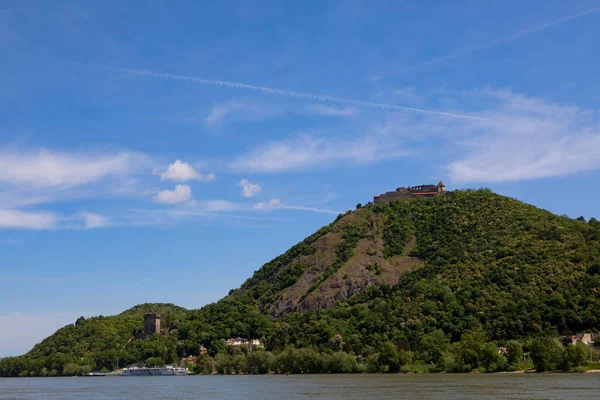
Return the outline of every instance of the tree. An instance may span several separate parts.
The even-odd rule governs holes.
[[[464,367],[461,361],[457,359],[456,354],[452,351],[445,351],[441,356],[439,360],[438,366],[440,370],[447,372],[464,372]]]
[[[523,354],[523,347],[521,343],[515,340],[510,340],[506,346],[508,354],[508,358],[507,360],[509,365],[515,366],[521,363]]]
[[[349,373],[356,372],[358,368],[358,365],[354,356],[343,352],[336,352],[331,355],[329,362],[329,371],[332,373]]]
[[[589,348],[582,342],[580,341],[575,344],[570,343],[564,348],[564,352],[562,357],[561,368],[566,371],[578,366],[585,366],[588,362]]]
[[[378,353],[374,353],[367,356],[365,361],[367,366],[367,370],[366,371],[370,373],[380,372],[384,372],[381,368],[379,361],[379,355]]]
[[[298,354],[300,368],[303,373],[317,373],[324,372],[327,367],[325,364],[325,360],[323,356],[317,352],[311,349],[304,348],[298,350],[297,354]]]
[[[63,369],[63,375],[68,376],[80,375],[81,373],[81,366],[77,364],[73,363],[72,363],[65,365]]]
[[[273,354],[262,349],[257,349],[249,353],[247,357],[247,362],[248,372],[252,374],[266,374],[271,370],[274,357]]]
[[[498,349],[496,345],[492,343],[488,343],[481,346],[480,355],[480,364],[484,367],[487,372],[494,372],[504,370],[506,362],[503,355],[499,353]]]
[[[558,339],[542,337],[539,337],[532,340],[529,349],[531,358],[537,371],[540,372],[556,369],[561,363],[564,350],[563,346]]]
[[[247,361],[246,355],[242,353],[239,353],[241,354],[236,355],[231,358],[231,365],[236,374],[242,374],[247,373],[248,366]]]
[[[146,360],[146,364],[150,367],[161,367],[165,365],[165,361],[162,358],[158,357],[151,357]]]
[[[330,343],[331,343],[334,350],[337,351],[341,351],[342,348],[344,343],[343,340],[342,336],[338,333],[337,333],[332,337],[330,339]]]
[[[209,346],[208,349],[208,354],[213,357],[214,357],[219,353],[223,353],[227,351],[225,344],[223,340],[215,340],[211,341]]]
[[[399,355],[396,346],[391,342],[388,341],[383,343],[379,350],[379,355],[378,360],[379,364],[383,371],[398,372],[400,369]]]
[[[470,330],[466,332],[461,336],[461,340],[452,344],[451,351],[454,352],[458,367],[464,372],[466,372],[478,367],[479,363],[479,357],[482,346],[486,343],[485,338],[485,332],[479,328],[475,330]]]
[[[227,374],[232,372],[232,365],[231,358],[228,354],[224,353],[217,353],[214,358],[216,371],[220,374]]]
[[[214,368],[214,359],[207,354],[203,354],[198,357],[194,370],[195,372],[200,373],[209,374],[213,372]]]
[[[442,355],[448,348],[449,344],[449,340],[441,329],[439,329],[423,336],[419,344],[426,362],[431,362],[437,364],[440,360]]]

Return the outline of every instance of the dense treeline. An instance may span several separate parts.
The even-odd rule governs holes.
[[[171,305],[142,305],[113,317],[80,318],[37,345],[24,357],[0,360],[0,375],[65,375],[92,370],[109,370],[150,359],[171,363],[186,355],[198,355],[200,345],[207,347],[213,362],[224,365],[240,354],[228,354],[222,340],[237,336],[262,339],[268,347],[264,357],[276,360],[296,351],[319,360],[313,363],[332,373],[332,356],[348,354],[356,361],[357,371],[386,370],[373,367],[386,347],[394,346],[402,362],[384,363],[390,372],[415,363],[435,364],[438,369],[455,371],[504,369],[510,367],[492,356],[492,347],[519,340],[539,369],[557,369],[581,364],[574,354],[581,348],[559,347],[550,338],[583,331],[598,331],[600,303],[600,221],[561,217],[485,190],[455,192],[429,199],[363,207],[355,212],[383,221],[383,250],[387,258],[403,255],[410,240],[414,242],[409,255],[423,260],[418,266],[405,273],[395,286],[373,285],[330,309],[298,312],[276,317],[262,311],[306,271],[301,263],[284,269],[294,257],[315,253],[314,242],[334,228],[343,233],[342,241],[336,245],[330,275],[345,261],[353,257],[354,248],[361,239],[373,234],[363,217],[353,223],[344,215],[263,267],[239,289],[220,301],[197,310],[187,310]],[[149,311],[163,313],[163,325],[170,333],[142,340],[132,339],[142,328],[142,314]],[[284,371],[270,360],[261,370]],[[243,354],[249,365],[258,365],[251,355]],[[543,350],[550,354],[535,360],[534,355]]]
[[[452,343],[439,330],[423,337],[416,351],[399,350],[393,342],[384,342],[379,349],[364,349],[359,355],[338,350],[330,350],[319,352],[313,349],[288,347],[281,351],[274,353],[263,350],[256,350],[248,352],[246,348],[230,347],[212,357],[208,355],[200,356],[197,363],[188,365],[196,373],[245,374],[288,373],[304,374],[308,373],[407,372],[470,372],[474,371],[493,372],[521,370],[533,366],[539,371],[558,370],[567,371],[580,369],[589,364],[591,354],[594,354],[594,361],[598,361],[597,353],[591,353],[588,347],[582,343],[564,345],[556,339],[542,337],[526,341],[525,344],[514,340],[508,341],[503,349],[506,353],[502,353],[496,343],[481,342],[482,332],[467,333],[460,341]],[[523,363],[523,354],[532,363]],[[524,353],[524,347],[528,352]]]
[[[498,343],[484,341],[485,333],[481,330],[464,333],[461,340],[452,343],[442,330],[437,330],[422,337],[414,350],[404,350],[391,341],[384,342],[377,348],[368,347],[354,352],[339,334],[334,336],[328,345],[320,350],[312,348],[297,348],[290,344],[281,350],[269,351],[259,348],[252,350],[245,346],[225,346],[225,341],[212,341],[207,354],[198,355],[197,362],[182,365],[199,374],[252,374],[285,373],[303,374],[312,373],[350,373],[439,372],[492,372],[520,370],[533,367],[538,371],[565,370],[582,370],[591,360],[598,366],[598,354],[582,343],[564,345],[557,338],[539,337],[523,341],[509,340],[500,348]],[[64,364],[44,366],[34,359],[11,357],[0,360],[2,376],[60,376],[83,375],[96,370],[107,372],[116,367],[110,358],[116,354],[109,352],[99,358],[105,364],[95,364],[93,360],[61,360]],[[145,364],[149,366],[162,366],[166,363],[176,363],[177,345],[171,342],[157,352],[151,350],[142,356]],[[144,340],[148,349],[160,348],[159,336]]]

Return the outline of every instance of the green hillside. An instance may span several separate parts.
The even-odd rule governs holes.
[[[220,301],[197,310],[186,310],[172,305],[156,304],[137,306],[117,316],[80,319],[41,342],[23,357],[11,357],[0,360],[0,372],[2,376],[72,374],[91,370],[112,369],[152,358],[174,363],[183,355],[198,354],[200,343],[209,349],[212,365],[257,372],[259,363],[271,363],[270,370],[312,372],[370,370],[394,371],[409,362],[435,363],[443,369],[464,371],[479,367],[491,370],[499,368],[494,345],[525,346],[527,350],[547,349],[554,344],[528,339],[600,329],[600,222],[568,219],[486,190],[458,191],[431,198],[367,206],[342,216],[262,267],[238,289]],[[234,336],[262,338],[270,352],[263,361],[252,361],[259,353],[242,357],[224,348],[222,340]],[[142,315],[148,311],[161,312],[169,334],[131,340],[142,328]],[[566,355],[576,351],[565,348],[560,362],[568,366]],[[558,357],[547,368],[559,367]],[[313,361],[306,366],[296,359]]]

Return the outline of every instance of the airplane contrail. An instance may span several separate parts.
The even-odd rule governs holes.
[[[452,53],[430,60],[412,65],[405,68],[392,75],[385,77],[388,78],[411,71],[419,67],[430,66],[445,60],[454,58],[468,54],[490,47],[511,41],[533,33],[541,31],[557,25],[559,25],[574,19],[600,11],[600,7],[596,7],[586,11],[568,16],[563,18],[546,23],[496,39],[482,45],[462,50]]]
[[[392,104],[368,102],[354,99],[323,95],[314,94],[254,85],[238,82],[214,80],[200,78],[196,77],[156,72],[146,70],[127,68],[113,68],[111,69],[136,75],[193,82],[199,84],[255,91],[282,96],[313,100],[315,101],[351,105],[356,106],[361,108],[376,109],[387,111],[398,111],[441,116],[455,118],[474,120],[487,121],[485,118],[443,111],[439,111],[401,106]]]

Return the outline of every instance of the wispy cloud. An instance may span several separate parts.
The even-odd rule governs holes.
[[[507,90],[489,91],[484,94],[498,103],[493,108],[482,112],[489,121],[464,125],[459,128],[466,135],[456,144],[465,154],[457,160],[450,163],[448,169],[455,182],[501,182],[568,175],[580,172],[600,169],[600,112],[580,109],[576,107],[559,105],[540,99],[527,97]]]
[[[166,171],[160,174],[161,180],[168,180],[182,182],[193,180],[203,181],[207,182],[210,181],[214,181],[216,177],[213,173],[205,174],[199,172],[193,167],[189,164],[181,161],[178,158],[174,163],[170,164]]]
[[[282,210],[287,210],[306,211],[320,213],[333,214],[337,215],[341,212],[337,211],[326,209],[311,207],[292,205],[282,204],[279,198],[273,198],[268,202],[261,202],[255,203],[253,207],[255,210],[266,211],[279,209]]]
[[[423,97],[417,94],[414,88],[412,87],[402,87],[404,88],[399,88],[394,90],[393,92],[397,97],[406,101],[414,103],[418,103],[422,101]]]
[[[345,117],[357,115],[358,111],[355,107],[350,107],[340,108],[331,106],[324,104],[314,104],[312,105],[308,105],[306,108],[309,112],[321,115],[330,116],[341,116]]]
[[[109,218],[100,214],[86,211],[82,212],[78,212],[72,215],[62,215],[58,213],[50,211],[36,211],[12,209],[0,209],[0,230],[72,230],[91,229],[114,226],[113,221]],[[18,244],[21,242],[13,242],[9,241],[5,242],[0,241],[0,244]]]
[[[381,126],[361,128],[365,135],[347,135],[343,138],[326,135],[303,135],[264,143],[239,156],[229,164],[234,171],[262,173],[278,173],[352,164],[371,163],[390,158],[413,155],[420,145],[432,147],[418,154],[436,154],[442,147],[447,160],[446,172],[455,183],[482,182],[502,182],[561,176],[600,169],[600,110],[584,110],[574,106],[557,104],[541,98],[529,97],[506,89],[496,90],[491,89],[463,94],[470,103],[476,99],[482,109],[472,113],[480,119],[457,119],[450,121],[435,115],[422,116],[394,114]]]
[[[221,199],[201,200],[193,200],[182,206],[177,206],[167,209],[140,209],[130,210],[128,215],[122,218],[125,225],[166,225],[183,222],[188,222],[195,218],[199,218],[209,222],[217,218],[248,220],[281,220],[280,217],[263,216],[265,212],[277,210],[292,210],[321,213],[333,214],[337,215],[339,212],[333,210],[292,204],[283,203],[279,198],[273,198],[266,202],[249,203],[245,202],[238,202]]]
[[[237,119],[248,120],[256,120],[280,115],[281,110],[275,106],[263,104],[256,101],[248,100],[241,100],[231,100],[221,104],[216,104],[212,106],[208,114],[204,119],[205,123],[211,126],[217,125],[227,118],[232,116]]]
[[[56,228],[60,220],[59,216],[50,212],[44,212],[26,211],[6,209],[0,209],[0,229],[19,229],[42,230],[50,230]]]
[[[540,24],[530,28],[501,37],[481,45],[454,52],[426,61],[412,65],[401,70],[392,75],[385,77],[388,78],[424,67],[428,67],[440,63],[440,62],[470,54],[484,49],[506,43],[543,30],[565,23],[574,19],[582,17],[600,11],[600,7],[595,7],[585,11],[571,15],[546,23]]]
[[[280,205],[280,206],[276,208],[282,209],[293,210],[302,211],[306,211],[320,213],[331,214],[336,215],[340,213],[340,211],[311,207],[300,206],[290,205]]]
[[[7,246],[16,246],[21,245],[25,243],[25,240],[23,239],[17,239],[8,238],[4,239],[0,239],[0,245]]]
[[[193,200],[182,206],[166,209],[139,209],[129,210],[129,214],[123,218],[128,225],[163,225],[183,220],[187,221],[193,217],[214,218],[253,219],[265,219],[250,216],[244,212],[248,210],[245,204],[222,199],[205,199],[203,200]]]
[[[372,109],[376,109],[384,111],[413,113],[442,116],[450,118],[467,119],[473,119],[477,120],[482,118],[466,114],[462,114],[445,111],[440,111],[416,108],[383,103],[370,102],[347,98],[324,95],[318,95],[305,92],[301,92],[254,85],[238,82],[213,80],[200,78],[196,77],[156,72],[148,70],[125,68],[111,68],[114,70],[138,76],[145,76],[166,79],[192,82],[197,84],[253,91],[269,94],[311,100],[326,103],[332,103],[343,104],[360,108]]]
[[[0,229],[26,229],[45,230],[68,229],[86,229],[109,226],[113,223],[107,218],[95,213],[67,211],[56,212],[52,207],[53,203],[83,199],[130,196],[132,190],[138,188],[137,176],[150,175],[152,159],[144,154],[130,151],[110,152],[86,151],[57,151],[45,149],[30,150],[12,146],[0,147]],[[122,193],[118,192],[126,185],[128,189]],[[48,210],[39,209],[44,204]]]
[[[336,163],[347,163],[358,164],[381,160],[402,155],[404,151],[396,146],[390,147],[387,138],[377,135],[369,135],[351,139],[329,138],[317,138],[307,135],[302,135],[297,137],[278,141],[273,141],[260,146],[246,154],[238,157],[229,165],[233,170],[269,173],[304,170],[324,166],[330,166]]]
[[[111,227],[112,223],[109,218],[102,215],[95,213],[87,212],[83,212],[80,214],[84,222],[84,229],[90,229],[106,227]]]
[[[4,146],[0,147],[0,208],[15,209],[60,201],[94,197],[116,196],[121,197],[135,195],[134,191],[139,190],[138,178],[150,174],[152,161],[147,155],[130,151],[113,152],[81,151],[57,151],[44,149],[34,150]]]
[[[184,209],[173,210],[173,215],[180,213],[185,215],[189,215],[195,213],[214,213],[238,210],[240,210],[243,206],[239,203],[227,200],[219,199],[213,199],[209,200],[196,200],[189,204],[189,206]]]
[[[67,187],[86,184],[97,181],[108,176],[122,176],[128,174],[142,166],[147,164],[147,158],[141,154],[129,152],[121,152],[113,154],[76,153],[56,152],[43,149],[35,152],[27,151],[20,151],[10,148],[0,148],[0,183],[16,185],[26,185],[40,187]]]

